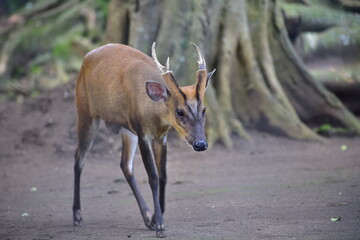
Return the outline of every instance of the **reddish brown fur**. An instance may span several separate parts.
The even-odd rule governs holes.
[[[196,85],[193,85],[189,86],[181,87],[181,89],[183,92],[187,97],[187,99],[192,100],[196,100]]]
[[[155,63],[150,57],[135,49],[121,44],[108,44],[89,53],[85,56],[81,71],[77,81],[76,92],[76,102],[79,120],[77,125],[80,125],[89,118],[93,118],[98,117],[108,122],[119,124],[136,134],[136,127],[132,122],[134,119],[143,128],[147,128],[151,129],[155,122],[161,123],[160,119],[159,112],[164,112],[163,105],[154,102],[147,96],[145,88],[146,81],[153,80],[165,83]]]

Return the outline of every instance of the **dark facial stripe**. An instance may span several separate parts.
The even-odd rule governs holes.
[[[187,98],[183,91],[181,90],[178,84],[178,83],[171,72],[170,71],[168,75],[169,75],[171,80],[175,85],[180,93],[183,97],[184,98],[184,102],[186,102]]]
[[[196,87],[196,95],[197,103],[198,103],[197,107],[199,110],[199,106],[201,105],[200,95],[199,97],[198,87]]]
[[[179,88],[178,89],[180,93],[183,97],[184,99],[184,101],[186,104],[187,98],[184,92]]]
[[[172,73],[173,72],[169,72],[170,79],[172,80],[177,87],[179,87],[177,82]]]
[[[189,111],[192,115],[195,120],[195,115],[192,110],[190,106],[186,103],[185,105],[186,105]]]

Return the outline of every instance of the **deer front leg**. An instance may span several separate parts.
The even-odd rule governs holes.
[[[159,201],[159,181],[157,171],[155,164],[153,155],[151,149],[151,140],[139,136],[139,147],[142,157],[145,168],[148,175],[149,182],[151,189],[153,197],[154,207],[153,223],[155,224],[156,232],[156,236],[161,238],[165,236],[165,227],[163,223],[163,218]]]
[[[157,169],[159,177],[159,198],[162,215],[165,211],[165,190],[167,179],[166,169],[167,153],[167,149],[166,136],[158,139],[154,139],[153,144],[153,150]]]

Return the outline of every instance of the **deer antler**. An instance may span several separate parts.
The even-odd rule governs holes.
[[[156,52],[155,49],[156,43],[155,41],[152,45],[152,49],[151,54],[152,52],[152,57],[156,64],[160,70],[162,74],[169,72],[170,72],[169,65],[169,57],[168,57],[166,62],[166,66],[161,65],[157,58]]]
[[[203,55],[203,54],[200,49],[195,43],[191,42],[192,46],[193,45],[197,52],[198,56],[199,71],[200,70],[205,70],[206,68],[206,64],[205,59]]]

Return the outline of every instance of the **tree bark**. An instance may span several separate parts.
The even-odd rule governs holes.
[[[311,76],[302,60],[295,51],[287,36],[285,31],[284,22],[278,7],[276,5],[273,10],[273,14],[275,23],[272,36],[276,37],[270,41],[273,49],[273,56],[276,56],[277,62],[282,60],[281,65],[275,65],[280,81],[290,99],[291,102],[299,116],[304,121],[309,122],[317,117],[322,117],[326,116],[338,121],[344,126],[360,135],[360,122],[342,103],[335,95],[330,92],[318,81],[317,81]]]
[[[218,69],[207,92],[205,101],[209,108],[207,127],[207,132],[211,143],[220,140],[228,147],[232,146],[230,137],[232,133],[248,138],[242,124],[296,139],[321,139],[301,121],[310,119],[316,112],[326,114],[339,119],[345,126],[359,133],[359,123],[334,95],[329,92],[312,78],[295,52],[289,40],[281,14],[275,0],[231,0],[221,1],[199,0],[178,1],[150,0],[145,1],[111,0],[111,10],[108,17],[107,42],[114,41],[130,45],[148,54],[153,41],[157,42],[159,59],[164,61],[169,55],[171,68],[181,85],[192,84],[195,79],[196,65],[196,55],[189,43],[194,42],[203,49],[209,70]]]

